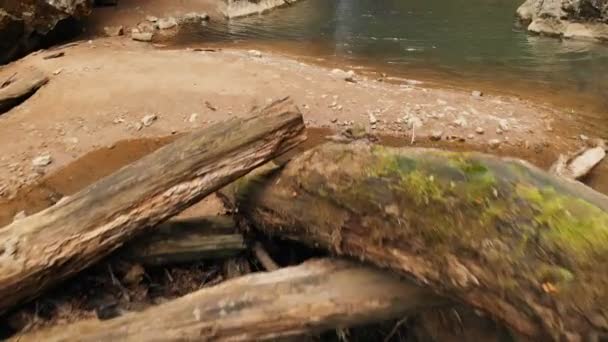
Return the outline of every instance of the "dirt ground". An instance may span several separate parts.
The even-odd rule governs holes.
[[[499,145],[496,150],[515,147],[540,153],[547,149],[558,150],[572,145],[571,138],[560,135],[559,128],[568,124],[556,120],[556,111],[514,98],[486,95],[479,97],[463,91],[425,88],[424,84],[407,81],[390,83],[377,81],[378,75],[355,75],[356,83],[345,81],[343,75],[323,67],[307,64],[273,53],[262,52],[258,58],[257,53],[227,49],[211,52],[194,49],[170,50],[157,49],[152,44],[135,42],[125,37],[97,39],[61,49],[66,54],[61,58],[44,59],[48,52],[36,53],[0,69],[0,80],[29,68],[39,69],[50,77],[50,81],[25,102],[0,116],[0,188],[5,199],[14,198],[18,189],[37,181],[46,174],[53,173],[89,152],[104,147],[109,147],[121,140],[169,136],[212,124],[230,117],[246,115],[253,106],[261,106],[276,98],[291,96],[302,111],[308,126],[341,129],[354,125],[361,125],[378,134],[400,137],[406,143],[434,140],[463,142],[481,149]],[[39,155],[51,155],[52,163],[43,167],[33,166],[32,161]],[[155,120],[148,126],[141,124],[145,116],[156,116]]]

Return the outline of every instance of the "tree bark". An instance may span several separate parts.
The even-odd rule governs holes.
[[[342,260],[323,259],[310,261],[298,266],[285,268],[272,272],[257,273],[234,279],[210,288],[206,288],[162,305],[107,321],[92,320],[16,337],[17,341],[108,341],[190,340],[213,341],[257,341],[318,332],[328,329],[375,322],[403,316],[410,312],[442,301],[428,291],[401,279],[385,271]]]
[[[246,247],[243,235],[238,232],[234,221],[230,216],[209,216],[195,219],[168,221],[151,230],[145,235],[127,243],[120,251],[121,256],[145,265],[163,265],[198,261],[204,259],[219,259],[233,257],[244,251]]]
[[[580,184],[552,176],[522,161],[494,157],[476,153],[457,153],[428,149],[398,149],[362,144],[343,145],[328,144],[309,151],[291,161],[281,170],[256,173],[223,190],[221,194],[229,203],[236,203],[239,213],[264,232],[290,238],[332,251],[336,254],[350,256],[401,272],[440,293],[485,312],[523,335],[536,339],[577,340],[606,335],[608,327],[608,198]]]
[[[269,160],[294,147],[305,139],[303,120],[297,108],[289,100],[281,100],[247,118],[234,119],[189,134],[103,179],[50,208],[0,229],[0,313],[25,300],[32,298],[48,287],[85,268],[116,249],[136,234],[156,225]]]

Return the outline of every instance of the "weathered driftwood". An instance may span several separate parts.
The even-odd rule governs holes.
[[[317,332],[332,328],[376,322],[403,316],[407,313],[442,301],[429,292],[382,270],[341,260],[326,259],[310,261],[298,266],[285,268],[272,272],[257,273],[227,281],[214,287],[206,288],[162,305],[107,321],[87,321],[67,326],[56,327],[46,331],[15,337],[19,341],[170,341],[175,340],[226,341],[256,341]]]
[[[42,71],[34,68],[29,68],[9,76],[5,79],[0,79],[0,114],[7,111],[32,95],[41,87],[47,83],[49,79]]]
[[[234,220],[227,216],[212,216],[183,220],[173,220],[166,222],[151,230],[145,235],[131,241],[124,246],[121,251],[121,256],[145,265],[163,265],[198,261],[204,259],[217,259],[233,257],[244,251],[246,247],[243,235],[237,232]]]
[[[551,167],[550,172],[558,176],[570,179],[580,179],[584,177],[598,164],[606,157],[605,146],[597,146],[595,147],[581,149],[570,156],[560,155],[558,159]]]
[[[215,191],[260,165],[300,143],[305,138],[303,120],[297,108],[288,100],[281,100],[247,118],[230,120],[192,133],[122,169],[50,208],[0,229],[0,313],[20,302],[34,297],[44,289],[81,270],[113,251],[134,235],[171,217]]]
[[[608,198],[580,184],[557,178],[521,161],[498,158],[476,153],[455,153],[429,149],[397,149],[361,144],[344,145],[328,144],[309,151],[289,162],[284,169],[265,175],[247,176],[221,192],[231,203],[237,198],[238,212],[267,233],[291,238],[330,250],[339,255],[348,255],[399,271],[439,292],[483,311],[521,333],[534,338],[572,339],[595,336],[608,333]]]

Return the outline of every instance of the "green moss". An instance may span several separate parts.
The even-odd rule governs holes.
[[[537,229],[543,229],[541,233],[543,238],[553,243],[562,250],[567,250],[577,256],[578,261],[590,260],[589,255],[594,254],[608,253],[608,214],[599,208],[581,199],[557,193],[553,188],[540,189],[523,185],[517,185],[516,190],[517,194],[530,203],[534,209],[534,223]]]
[[[428,175],[416,170],[406,174],[402,174],[399,183],[398,183],[401,189],[412,194],[412,198],[418,205],[423,204],[428,204],[432,201],[441,201],[443,196],[443,192],[436,182],[433,175]]]
[[[567,283],[573,281],[575,277],[573,273],[565,268],[553,265],[544,265],[538,268],[537,278],[541,283],[548,282],[559,285]]]

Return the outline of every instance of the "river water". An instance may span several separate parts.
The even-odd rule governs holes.
[[[606,137],[608,131],[597,127],[608,127],[608,45],[554,39],[529,35],[516,23],[514,12],[522,0],[305,0],[262,16],[255,16],[224,22],[215,22],[193,35],[188,35],[184,40],[207,42],[233,42],[252,45],[267,45],[293,53],[329,60],[340,60],[351,65],[363,65],[392,74],[449,84],[501,91],[551,103],[575,114],[584,129]]]

